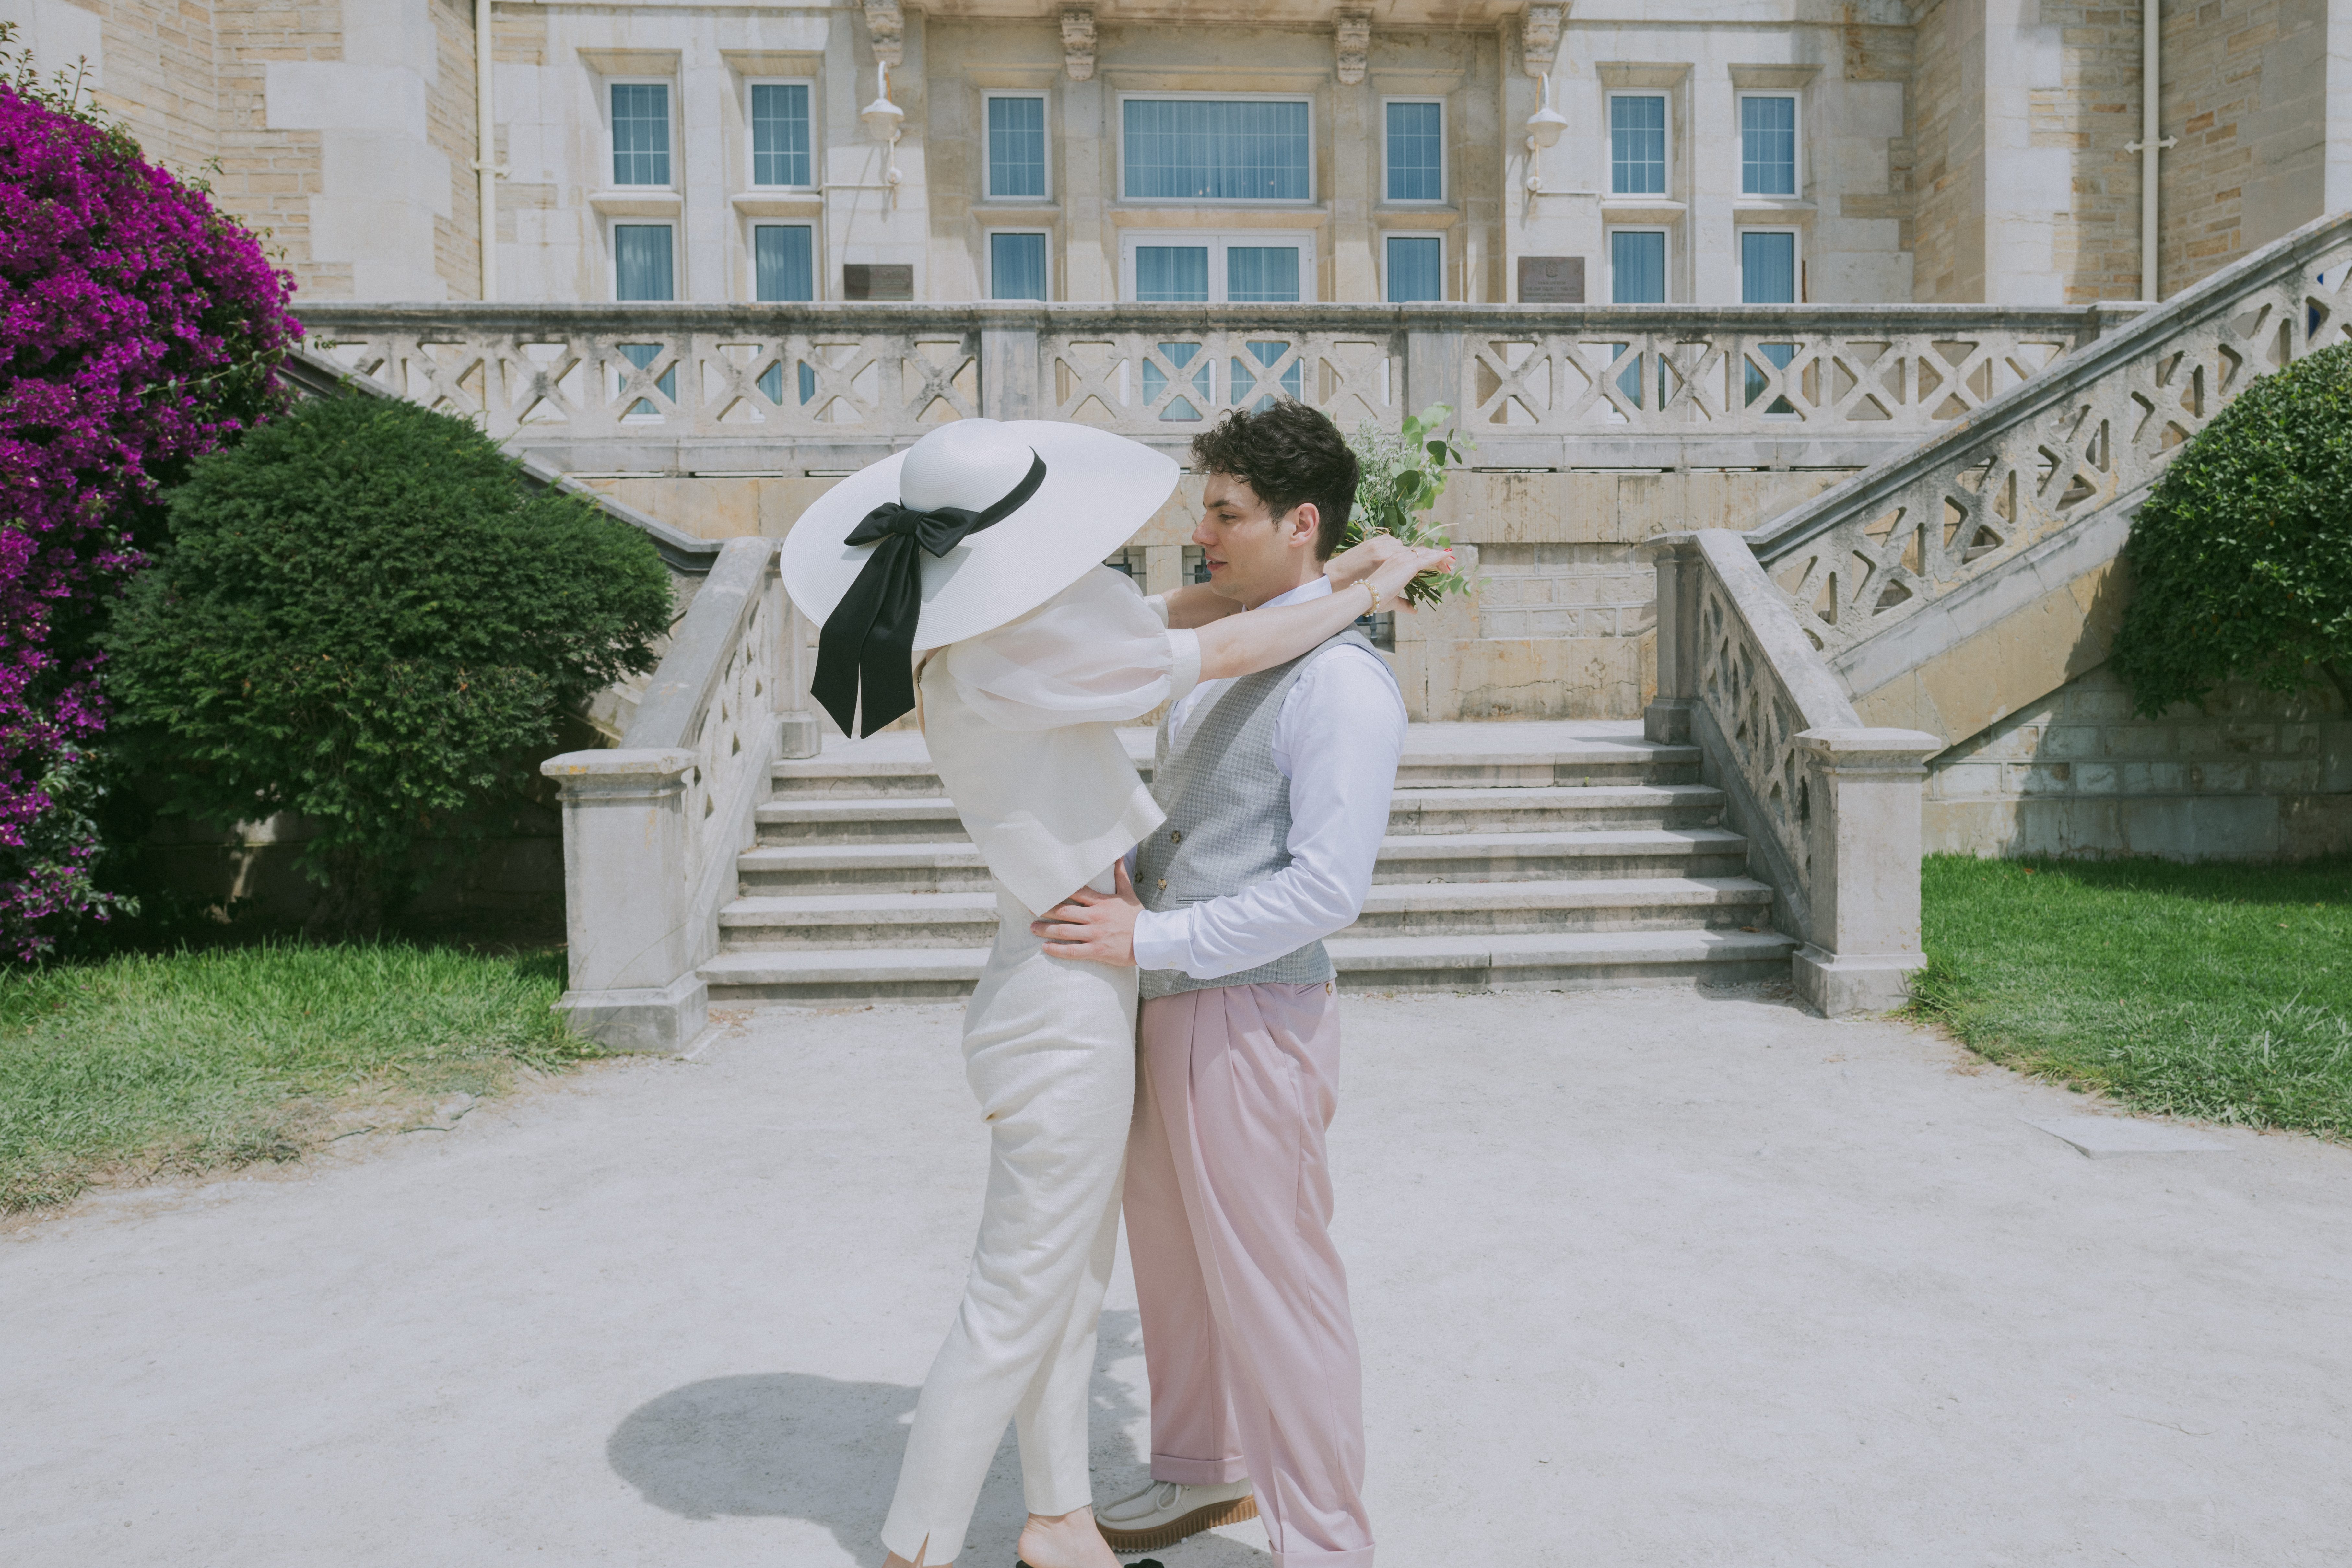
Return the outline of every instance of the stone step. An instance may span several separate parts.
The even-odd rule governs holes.
[[[1392,836],[1384,839],[1374,874],[1375,884],[1434,883],[1467,884],[1650,877],[1721,878],[1745,875],[1748,842],[1742,836],[1717,826],[1654,828],[1605,828],[1581,832],[1426,834]]]
[[[1519,934],[1572,931],[1724,930],[1762,926],[1769,920],[1770,889],[1747,878],[1653,878],[1457,884],[1398,883],[1374,886],[1349,936]],[[993,939],[998,915],[992,892],[771,895],[739,898],[719,913],[721,950],[730,952],[807,948],[983,948]]]
[[[1700,753],[1695,745],[1662,745],[1642,738],[1639,723],[1497,723],[1494,724],[1415,724],[1410,728],[1398,775],[1398,788],[1532,788],[1598,785],[1696,784]],[[776,799],[939,796],[945,795],[918,734],[887,734],[855,743],[834,741],[821,757],[778,762],[772,770]],[[1118,731],[1131,759],[1149,776],[1153,739],[1150,730],[1130,729]]]
[[[1719,818],[1724,798],[1718,790],[1699,784],[1398,789],[1391,801],[1390,832],[1400,835],[1481,831],[1535,831],[1608,827],[1711,826]],[[951,842],[967,840],[960,817],[950,798],[912,796],[785,797],[758,807],[758,843],[764,845]]]
[[[1327,943],[1342,985],[1350,990],[1433,990],[1549,989],[1681,983],[1742,984],[1786,978],[1794,942],[1776,931],[1567,931],[1524,935],[1335,937]],[[968,995],[986,959],[984,948],[810,948],[720,953],[700,967],[713,1002],[769,1001],[829,1004],[848,1000],[948,1000]]]
[[[1605,828],[1584,832],[1405,834],[1385,838],[1374,873],[1375,883],[1469,883],[1650,876],[1705,878],[1738,876],[1745,872],[1746,840],[1717,826],[1660,828]],[[744,893],[890,892],[919,893],[988,889],[992,884],[984,862],[971,843],[938,840],[929,842],[760,846],[738,857]]]

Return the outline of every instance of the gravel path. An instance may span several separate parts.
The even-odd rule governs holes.
[[[1389,1568],[2134,1564],[2134,1568],[2341,1563],[2352,1480],[2352,1149],[2221,1129],[2213,1152],[2092,1157],[2031,1123],[2098,1108],[1973,1062],[1929,1035],[1890,1023],[1832,1024],[1755,994],[1687,992],[1353,1000],[1335,1162],[1367,1368],[1371,1505]],[[954,1056],[957,1008],[900,1007],[829,1014],[749,1013],[695,1062],[632,1059],[298,1173],[101,1197],[0,1238],[0,1562],[53,1568],[181,1564],[317,1568],[507,1563],[872,1568],[906,1414],[959,1293],[985,1147]],[[1097,1385],[1096,1475],[1106,1497],[1134,1484],[1147,1431],[1132,1286],[1123,1269],[1107,1316]],[[1021,1505],[1008,1442],[962,1562],[1009,1568]],[[1253,1523],[1159,1553],[1169,1568],[1266,1568],[1264,1532]]]

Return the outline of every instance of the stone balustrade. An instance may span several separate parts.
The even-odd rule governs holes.
[[[722,546],[616,749],[564,753],[546,760],[541,772],[557,782],[562,799],[570,984],[561,1004],[578,1032],[619,1048],[677,1050],[692,1042],[708,1018],[706,991],[695,970],[716,949],[718,909],[736,891],[736,855],[752,841],[755,808],[766,795],[772,764],[780,757],[815,754],[819,730],[806,709],[806,641],[777,575],[774,541],[740,537]]]
[[[2158,479],[2172,456],[2255,379],[2319,348],[2345,341],[2352,312],[2352,212],[2315,221],[2140,316],[1903,453],[1828,490],[1748,536],[1814,646],[1824,650],[1845,689],[1859,699],[2032,599],[2115,557],[2129,528],[2129,514]]]
[[[793,475],[855,468],[945,419],[967,416],[1080,420],[1174,448],[1224,409],[1285,395],[1323,408],[1344,426],[1387,426],[1434,402],[1455,406],[1481,466],[1508,468],[1857,468],[1967,419],[2127,317],[2136,307],[1837,306],[1600,307],[1290,305],[373,305],[308,302],[300,312],[316,348],[404,395],[478,419],[494,437],[572,471]]]
[[[1703,781],[1725,792],[1727,821],[1748,841],[1751,874],[1775,889],[1774,923],[1804,942],[1791,965],[1799,994],[1829,1016],[1899,1005],[1911,973],[1925,964],[1920,941],[1921,795],[1927,759],[1942,747],[1937,737],[1915,731],[1867,727],[1738,532],[1710,530],[1667,537],[1648,546],[1658,577],[1658,696],[1644,713],[1644,731],[1653,741],[1699,745]]]

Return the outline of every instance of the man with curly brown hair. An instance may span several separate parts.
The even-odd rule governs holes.
[[[1370,1568],[1373,1542],[1364,1504],[1360,1365],[1343,1265],[1328,1232],[1334,1205],[1324,1138],[1335,1108],[1339,1045],[1334,969],[1321,939],[1354,922],[1370,886],[1407,722],[1397,683],[1362,633],[1351,627],[1289,663],[1230,681],[1208,681],[1171,709],[1159,731],[1152,792],[1169,819],[1133,852],[1134,900],[1082,893],[1034,928],[1057,956],[1141,965],[1140,1058],[1125,1202],[1151,1392],[1151,1485],[1097,1511],[1102,1533],[1118,1550],[1157,1549],[1212,1526],[1263,1515],[1278,1568]],[[1194,531],[1216,593],[1248,612],[1331,594],[1324,565],[1344,535],[1358,478],[1356,458],[1325,415],[1286,400],[1230,416],[1193,442],[1194,467],[1206,475],[1203,515]]]

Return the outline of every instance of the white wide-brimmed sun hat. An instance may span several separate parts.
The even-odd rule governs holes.
[[[863,732],[869,734],[914,707],[912,656],[1002,626],[1045,603],[1130,539],[1166,502],[1181,470],[1174,460],[1139,443],[1082,424],[971,418],[942,425],[911,446],[844,479],[800,516],[785,539],[780,564],[783,587],[802,612],[823,627],[814,694],[849,734],[862,702]]]

